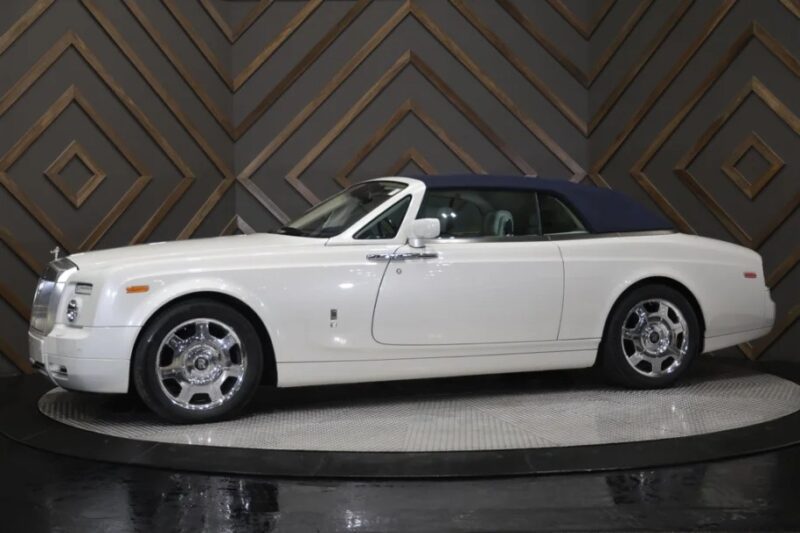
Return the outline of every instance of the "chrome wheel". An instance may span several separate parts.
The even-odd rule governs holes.
[[[182,408],[192,410],[203,410],[220,406],[232,398],[241,387],[247,365],[247,359],[240,340],[233,328],[222,322],[207,318],[199,318],[182,323],[170,331],[163,339],[159,347],[156,359],[156,375],[162,391],[172,403]]]
[[[648,377],[657,377],[672,373],[681,366],[687,355],[689,344],[689,332],[685,318],[677,307],[667,300],[657,298],[641,301],[630,309],[622,325],[621,340],[623,353],[628,363],[636,372]]]

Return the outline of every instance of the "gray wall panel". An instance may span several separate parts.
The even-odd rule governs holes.
[[[28,370],[25,335],[35,278],[56,244],[70,251],[268,229],[351,182],[390,172],[496,172],[546,175],[620,189],[665,212],[682,230],[737,242],[761,251],[779,313],[773,335],[728,353],[789,360],[800,337],[796,320],[800,312],[798,263],[800,136],[800,6],[796,0],[753,1],[523,0],[312,1],[262,0],[14,0],[0,3],[0,218],[0,374]],[[76,161],[63,160],[64,193],[44,174],[74,140],[106,176],[97,188],[77,207],[69,198],[92,174]],[[763,140],[762,155],[748,146],[754,138]],[[359,153],[379,136],[379,142],[365,155]],[[737,150],[744,155],[736,165],[729,164]],[[742,174],[738,184],[731,176],[734,166]]]

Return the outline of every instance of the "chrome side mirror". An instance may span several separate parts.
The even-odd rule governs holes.
[[[434,239],[438,237],[441,231],[440,220],[437,218],[425,218],[414,220],[411,225],[408,243],[412,248],[421,248],[425,247],[425,240]]]

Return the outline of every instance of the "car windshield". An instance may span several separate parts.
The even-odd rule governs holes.
[[[340,234],[391,197],[406,187],[403,183],[384,181],[371,181],[352,186],[312,208],[296,220],[278,229],[275,233],[297,236],[327,238]]]

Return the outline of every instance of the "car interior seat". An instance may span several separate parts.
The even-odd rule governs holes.
[[[449,207],[441,207],[436,210],[436,217],[440,222],[440,235],[447,235],[449,234],[452,212],[453,214],[453,209]]]
[[[498,210],[487,214],[484,221],[484,234],[490,236],[505,236],[514,234],[514,224],[512,214],[506,210]]]

